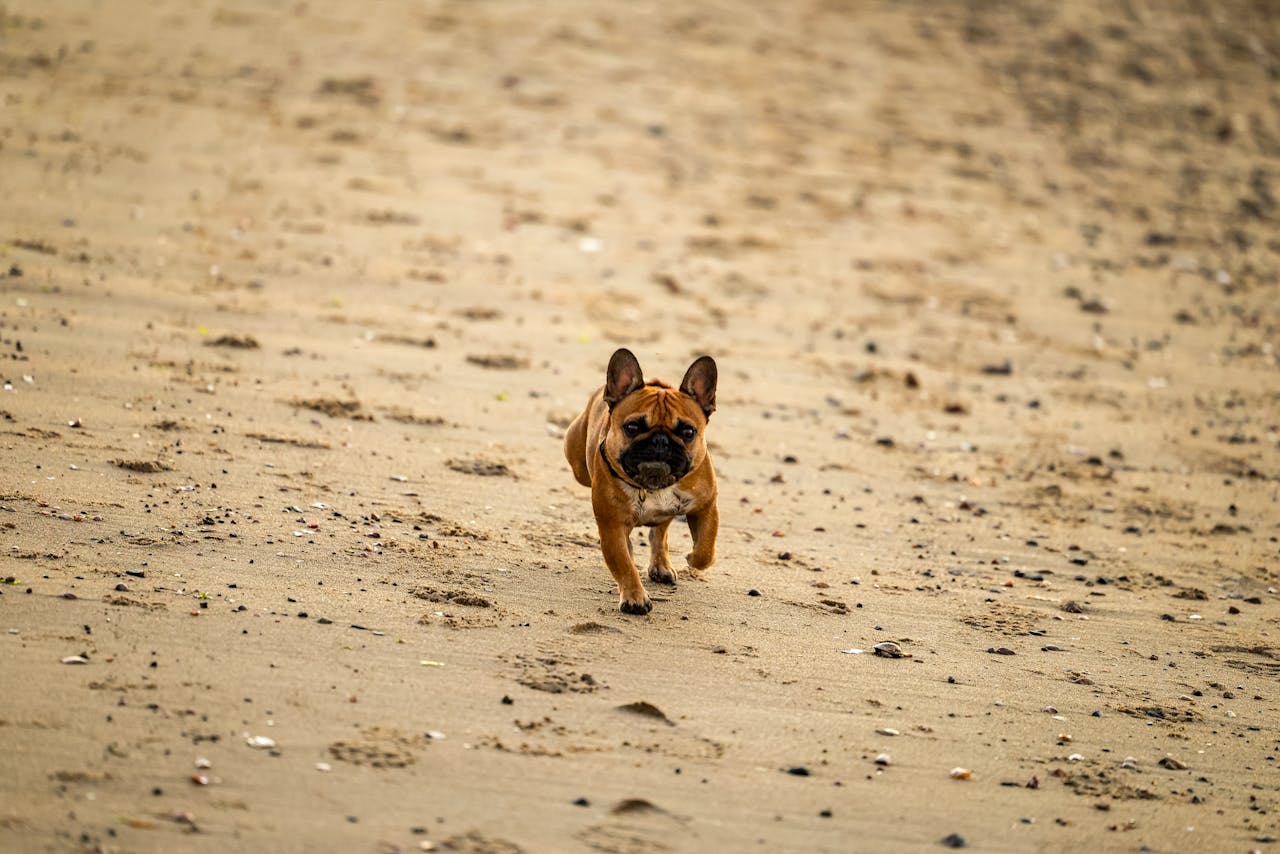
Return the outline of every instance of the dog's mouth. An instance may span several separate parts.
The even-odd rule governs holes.
[[[633,475],[634,479],[647,489],[661,489],[672,485],[678,480],[668,463],[657,461],[646,461],[636,465]]]

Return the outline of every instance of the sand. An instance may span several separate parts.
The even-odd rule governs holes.
[[[1280,19],[1262,3],[652,3],[18,2],[0,11],[0,579],[0,851],[916,851],[963,845],[979,851],[1248,851],[1275,847],[1280,745],[1278,226]],[[619,345],[633,349],[648,375],[675,381],[698,353],[718,359],[721,385],[708,436],[721,482],[719,561],[673,588],[650,584],[651,615],[623,616],[599,552],[588,496],[563,463],[560,437]]]

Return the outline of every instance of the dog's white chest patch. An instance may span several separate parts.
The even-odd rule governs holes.
[[[689,497],[674,486],[654,491],[641,490],[624,484],[624,488],[630,498],[637,525],[650,526],[662,523],[687,512],[691,503]]]

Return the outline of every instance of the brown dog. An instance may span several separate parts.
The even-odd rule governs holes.
[[[652,607],[633,561],[630,533],[637,525],[651,528],[649,578],[674,585],[676,576],[668,555],[667,536],[670,523],[676,516],[686,515],[694,546],[686,558],[689,568],[700,570],[714,562],[718,520],[716,476],[704,439],[705,426],[716,405],[717,366],[710,356],[701,356],[688,369],[678,389],[656,379],[645,383],[638,360],[628,349],[618,349],[609,362],[605,385],[594,393],[583,412],[568,426],[563,449],[577,481],[590,488],[604,559],[619,588],[622,612],[645,615]]]

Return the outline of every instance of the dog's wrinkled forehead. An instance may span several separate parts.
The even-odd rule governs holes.
[[[659,380],[651,380],[647,384],[621,400],[615,408],[613,414],[615,421],[621,423],[643,414],[651,427],[673,427],[683,421],[699,426],[707,421],[698,403],[690,396]]]

